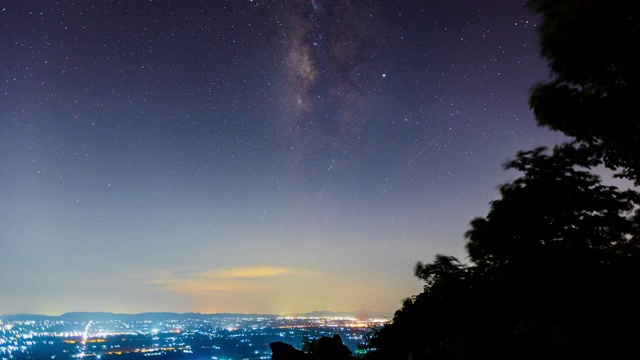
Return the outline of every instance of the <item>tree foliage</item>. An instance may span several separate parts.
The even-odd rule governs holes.
[[[574,147],[578,149],[584,164],[603,163],[611,169],[619,169],[621,175],[640,184],[640,111],[638,105],[640,98],[640,2],[633,0],[607,1],[603,0],[530,0],[527,5],[534,11],[542,15],[540,30],[541,55],[548,61],[552,76],[551,81],[535,86],[530,99],[530,105],[540,125],[561,131],[575,139]]]
[[[582,256],[598,249],[605,249],[626,244],[634,230],[628,216],[639,201],[638,194],[630,190],[620,192],[616,187],[602,185],[598,176],[576,168],[571,159],[558,152],[551,156],[544,154],[542,147],[531,151],[519,152],[516,159],[507,163],[504,168],[520,170],[524,175],[513,182],[500,186],[501,199],[492,202],[489,214],[484,218],[477,218],[471,221],[472,228],[465,234],[468,239],[467,248],[471,261],[484,266],[494,266],[510,263],[528,267],[550,256]]]
[[[590,358],[594,356],[613,358],[638,357],[640,353],[627,330],[626,322],[640,321],[640,312],[637,308],[640,279],[639,214],[640,194],[630,190],[622,191],[602,184],[599,177],[579,169],[568,159],[557,153],[548,155],[541,148],[521,153],[505,167],[523,172],[521,177],[500,187],[501,198],[492,203],[488,216],[474,219],[467,234],[467,250],[473,265],[463,265],[453,257],[438,255],[432,263],[416,265],[415,276],[424,281],[424,292],[405,300],[401,309],[397,311],[391,324],[384,327],[372,340],[373,347],[379,349],[371,358],[488,359]]]
[[[553,79],[534,88],[529,102],[539,124],[560,131],[574,138],[572,142],[556,147],[550,154],[543,148],[520,152],[504,168],[521,172],[520,178],[499,187],[500,198],[492,202],[488,215],[473,219],[466,235],[466,248],[471,264],[466,266],[453,257],[438,255],[432,263],[416,265],[415,276],[425,282],[423,292],[405,300],[391,322],[372,336],[370,357],[376,359],[640,359],[640,349],[636,344],[640,319],[640,194],[632,190],[623,191],[605,184],[589,168],[601,164],[618,171],[618,175],[640,184],[640,97],[638,86],[640,79],[640,0],[530,0],[527,6],[541,15],[540,40],[542,55],[548,62]]]

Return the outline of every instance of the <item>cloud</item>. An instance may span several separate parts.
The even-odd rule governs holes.
[[[273,267],[246,267],[244,268],[240,268],[220,269],[212,270],[202,273],[205,276],[209,278],[227,279],[246,278],[255,278],[273,276],[291,272],[292,270],[287,268]]]
[[[265,280],[263,279],[294,272],[292,269],[277,267],[246,267],[242,268],[212,269],[206,271],[182,273],[172,272],[166,272],[157,274],[157,278],[145,281],[145,283],[153,285],[164,291],[177,292],[199,293],[206,292],[254,292],[264,290],[265,286]]]
[[[133,279],[142,280],[142,285],[128,290],[133,297],[146,299],[144,311],[172,311],[176,309],[206,313],[228,312],[249,313],[287,314],[322,309],[338,311],[366,308],[393,312],[400,300],[421,289],[419,282],[414,279],[408,278],[407,282],[414,286],[411,290],[401,294],[387,291],[390,285],[385,281],[391,281],[395,285],[396,280],[369,278],[364,274],[343,271],[323,263],[319,269],[263,266],[219,268],[174,268],[153,273],[145,273],[148,269],[141,270]],[[393,308],[388,308],[388,304],[393,304]]]

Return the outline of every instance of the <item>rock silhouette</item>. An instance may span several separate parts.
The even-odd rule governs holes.
[[[275,342],[269,344],[272,351],[272,360],[327,360],[356,359],[351,356],[351,352],[346,345],[343,344],[341,337],[337,333],[332,337],[323,337],[318,340],[317,350],[312,353],[306,353],[296,349],[291,345],[281,342]]]

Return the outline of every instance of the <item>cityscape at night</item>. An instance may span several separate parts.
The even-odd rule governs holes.
[[[120,314],[66,314],[59,317],[31,316],[38,320],[29,320],[29,315],[9,316],[15,320],[0,320],[0,359],[121,359],[142,359],[152,355],[154,359],[270,359],[272,354],[268,344],[279,341],[300,346],[324,336],[339,335],[346,346],[355,354],[363,354],[361,347],[373,330],[382,326],[388,319],[364,319],[329,317],[282,317],[259,315],[238,315],[164,314],[160,313],[128,315]],[[93,317],[101,320],[85,320]]]
[[[640,0],[0,0],[0,360],[252,360],[561,360],[640,359],[640,188]]]

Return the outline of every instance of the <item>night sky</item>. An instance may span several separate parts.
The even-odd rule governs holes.
[[[562,136],[537,127],[527,104],[530,87],[549,76],[536,44],[536,18],[517,1],[438,0],[338,1],[321,0],[101,1],[15,1],[0,2],[0,312],[58,314],[69,311],[143,312],[147,311],[296,313],[317,310],[353,311],[361,309],[391,313],[401,306],[402,299],[421,291],[423,285],[412,275],[416,261],[429,262],[438,252],[465,259],[463,235],[473,217],[486,215],[490,201],[497,197],[497,185],[517,177],[500,166],[518,150],[556,144]]]

